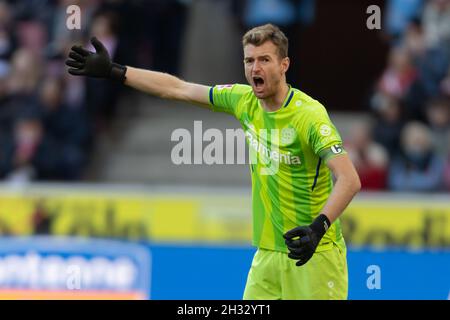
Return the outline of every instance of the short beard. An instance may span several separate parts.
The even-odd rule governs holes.
[[[255,97],[256,95],[258,99],[266,99],[276,96],[276,90],[274,90],[264,93],[264,96],[258,97],[254,91]],[[276,85],[275,87],[277,87]]]

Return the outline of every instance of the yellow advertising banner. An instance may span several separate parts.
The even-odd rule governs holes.
[[[45,234],[116,238],[135,240],[199,242],[250,242],[251,234],[251,213],[247,198],[214,196],[176,195],[138,196],[115,194],[72,192],[63,193],[39,192],[31,194],[0,194],[0,234],[7,235],[22,235]]]
[[[347,208],[341,219],[345,238],[347,243],[357,246],[377,246],[382,247],[387,245],[416,248],[431,247],[450,248],[450,200],[439,199],[435,201],[431,199],[421,199],[419,195],[417,198],[405,199],[387,200],[382,197],[373,199],[357,199]]]
[[[66,188],[57,191],[45,189],[28,192],[0,192],[0,235],[22,235],[43,234],[66,235],[165,242],[228,243],[251,244],[251,218],[250,195],[213,193],[205,194],[197,192],[169,193],[146,193],[114,192],[73,190]],[[417,248],[428,247],[450,247],[450,200],[441,197],[437,200],[418,196],[408,198],[379,195],[368,197],[357,197],[342,216],[342,224],[347,244],[355,246],[397,246]]]

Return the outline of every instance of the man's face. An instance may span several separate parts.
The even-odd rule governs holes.
[[[252,87],[253,91],[257,98],[264,99],[275,95],[286,72],[289,66],[289,58],[280,58],[277,52],[277,48],[271,41],[267,41],[258,47],[248,43],[244,48],[244,59],[245,75],[248,82]]]

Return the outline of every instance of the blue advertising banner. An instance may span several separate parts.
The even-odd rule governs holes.
[[[250,247],[191,246],[153,245],[151,247],[154,264],[153,270],[152,299],[242,299],[247,276],[255,250]],[[450,299],[450,250],[433,250],[410,251],[402,249],[388,248],[382,250],[349,248],[347,257],[349,273],[349,293],[348,298],[356,300],[361,299],[367,300],[384,299],[434,299],[441,300]]]
[[[129,243],[113,240],[74,238],[44,237],[27,237],[23,238],[1,238],[0,243],[0,298],[5,299],[149,299],[151,283],[151,257],[148,248],[134,243]]]
[[[349,277],[349,299],[365,299],[370,300],[379,299],[428,300],[441,300],[450,299],[450,249],[432,250],[411,250],[387,248],[383,250],[363,249],[354,249],[348,251]]]

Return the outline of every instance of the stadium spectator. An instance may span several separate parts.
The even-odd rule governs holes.
[[[64,104],[62,98],[63,88],[63,84],[59,78],[48,78],[43,81],[40,93],[40,103],[43,123],[46,130],[46,134],[50,140],[54,141],[54,146],[61,150],[59,156],[60,167],[65,167],[57,177],[61,179],[79,179],[82,174],[82,170],[86,162],[87,157],[86,153],[89,149],[90,145],[90,131],[89,122],[84,110],[70,108]]]
[[[417,73],[412,63],[411,58],[405,48],[399,46],[392,48],[389,57],[388,65],[382,75],[378,85],[378,90],[385,94],[393,96],[399,99],[403,98],[406,93],[409,89],[411,85],[417,77]]]
[[[436,47],[430,48],[426,47],[425,41],[420,23],[414,20],[409,26],[404,36],[403,44],[410,56],[413,64],[417,71],[418,75],[413,82],[403,99],[407,112],[406,116],[410,119],[426,121],[425,108],[428,100],[441,94],[442,90],[442,84],[449,68],[449,56],[446,50],[442,47]]]
[[[96,122],[96,126],[98,130],[107,129],[110,121],[114,115],[117,102],[121,87],[117,84],[97,79],[86,79],[86,105],[91,117]],[[111,57],[116,58],[116,50],[119,44],[120,39],[118,37],[118,17],[114,12],[108,11],[99,11],[94,17],[91,25],[89,37],[94,36],[104,42],[110,53]],[[94,52],[95,50],[92,46],[88,47],[90,51]]]
[[[372,98],[372,107],[375,112],[375,123],[372,134],[374,140],[385,148],[390,156],[394,156],[399,152],[400,140],[399,138],[404,124],[404,120],[402,117],[401,107],[399,101],[395,98],[391,96],[378,93]]]
[[[386,15],[386,29],[393,41],[399,40],[407,28],[409,23],[411,20],[420,16],[423,5],[424,0],[388,0],[386,7],[387,14]]]
[[[362,122],[356,124],[351,128],[349,138],[347,143],[345,143],[345,147],[360,177],[362,188],[364,190],[381,190],[386,188],[386,183],[389,157],[384,147],[372,140],[371,129],[367,123]]]
[[[46,132],[43,122],[39,114],[33,112],[29,112],[18,117],[14,125],[14,130],[12,138],[4,144],[5,161],[3,163],[4,167],[2,171],[6,173],[6,179],[13,182],[26,182],[36,180],[67,180],[79,178],[80,168],[80,155],[79,151],[69,144],[59,144],[57,140]]]
[[[39,118],[35,115],[28,115],[20,118],[15,122],[13,140],[8,143],[5,148],[6,160],[5,162],[7,175],[7,180],[18,182],[24,182],[33,180],[37,176],[36,168],[41,160],[47,156],[45,151],[43,149],[43,130],[44,130]]]
[[[444,157],[450,152],[449,145],[450,141],[448,141],[450,130],[450,104],[448,99],[440,98],[435,98],[429,102],[426,110],[428,123],[431,131],[433,144],[436,151],[438,155]]]
[[[440,88],[442,95],[444,95],[449,98],[450,98],[450,68],[449,66],[447,73],[445,77],[441,82],[440,84]]]
[[[389,186],[391,190],[398,191],[437,191],[442,185],[442,180],[444,169],[444,164],[443,159],[436,154],[433,148],[432,138],[430,130],[423,124],[418,122],[410,122],[404,128],[401,135],[401,153],[392,162],[389,172]]]
[[[447,154],[445,158],[444,178],[444,186],[446,191],[450,191],[450,152],[447,152]],[[448,132],[447,139],[448,144],[447,145],[447,150],[450,150],[450,132]]]
[[[15,120],[28,109],[32,109],[36,107],[35,98],[37,91],[37,86],[42,73],[42,60],[27,49],[20,48],[12,55],[11,66],[7,77],[3,83],[3,93],[2,102],[0,106],[0,118],[1,130],[8,136],[12,131]]]
[[[17,21],[16,26],[16,31],[18,46],[26,49],[32,52],[33,55],[40,56],[44,55],[45,50],[48,40],[48,36],[46,31],[46,27],[41,21],[37,20],[32,17],[27,17],[23,20]]]
[[[15,37],[12,14],[11,9],[7,2],[3,1],[0,1],[0,78],[6,77],[9,71],[10,65],[10,60],[13,53],[15,49]]]
[[[34,55],[32,51],[24,48],[21,48],[14,52],[12,57],[11,68],[7,82],[7,90],[9,95],[19,95],[34,94],[35,92],[42,73],[42,68],[43,62],[39,56]]]
[[[423,16],[423,20],[425,36],[426,43],[429,48],[433,48],[441,46],[444,46],[447,50],[450,49],[450,0],[429,0],[426,4],[424,9]]]
[[[400,43],[405,49],[411,58],[414,65],[416,65],[418,59],[420,59],[424,55],[427,48],[426,47],[425,39],[422,26],[421,21],[417,19],[412,19],[407,25],[404,33]]]

